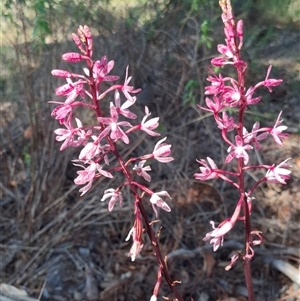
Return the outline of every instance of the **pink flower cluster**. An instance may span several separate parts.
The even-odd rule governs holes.
[[[213,230],[205,235],[204,240],[210,240],[215,252],[223,243],[224,235],[230,231],[238,220],[245,221],[246,218],[250,216],[252,207],[252,193],[259,184],[266,182],[286,184],[286,180],[290,178],[290,171],[287,163],[288,159],[277,165],[249,165],[249,151],[260,148],[260,142],[265,139],[268,135],[272,135],[276,143],[282,146],[282,139],[287,137],[288,135],[282,132],[288,128],[282,125],[281,115],[281,111],[273,127],[260,127],[259,121],[255,123],[250,132],[244,127],[244,113],[248,106],[255,105],[261,100],[260,96],[254,96],[257,89],[261,87],[265,87],[271,92],[271,88],[280,84],[283,80],[269,78],[271,70],[271,65],[268,69],[265,79],[252,87],[245,88],[245,75],[247,63],[241,59],[240,51],[243,45],[243,24],[242,20],[238,21],[236,25],[231,10],[230,1],[219,1],[223,11],[222,18],[224,24],[225,44],[218,45],[218,50],[221,55],[212,59],[211,64],[215,67],[223,67],[226,65],[232,65],[236,70],[237,74],[236,78],[230,77],[224,77],[220,74],[216,74],[210,69],[211,74],[207,79],[210,84],[205,89],[206,101],[206,107],[200,107],[201,109],[212,113],[216,123],[221,132],[222,138],[228,146],[228,154],[225,160],[225,165],[236,159],[237,167],[235,171],[231,171],[219,169],[214,161],[208,157],[207,160],[202,159],[197,161],[200,165],[200,172],[194,175],[197,180],[204,181],[212,179],[220,178],[234,186],[239,190],[240,196],[236,209],[232,217],[220,223],[216,228],[214,222],[211,222]],[[266,173],[253,187],[245,191],[243,178],[245,171],[251,169],[265,169]],[[238,114],[236,119],[228,113],[228,109],[237,108]],[[254,253],[250,247],[248,255]],[[242,211],[244,215],[240,215]]]
[[[82,147],[79,156],[73,163],[81,168],[77,173],[75,184],[84,186],[79,190],[82,196],[90,190],[95,180],[104,177],[113,179],[117,172],[121,172],[126,177],[124,182],[120,187],[105,189],[101,202],[109,199],[108,210],[113,210],[116,202],[123,205],[122,190],[125,186],[129,186],[134,196],[135,202],[135,225],[128,235],[133,237],[134,244],[129,254],[133,261],[143,248],[142,237],[142,224],[137,204],[144,194],[148,195],[156,215],[158,207],[170,212],[170,207],[163,201],[162,197],[170,197],[166,191],[154,192],[142,184],[134,180],[135,176],[141,177],[148,182],[151,181],[149,161],[153,159],[163,163],[172,162],[171,145],[165,143],[166,137],[157,142],[152,153],[125,160],[121,157],[118,147],[122,147],[122,143],[130,144],[130,132],[141,131],[153,137],[161,135],[155,131],[159,125],[159,117],[150,118],[151,112],[145,106],[145,115],[140,123],[133,125],[132,121],[138,117],[130,109],[136,102],[136,94],[141,91],[130,85],[131,78],[128,74],[127,66],[124,84],[115,84],[106,89],[101,86],[102,82],[114,82],[120,78],[114,75],[109,75],[114,65],[114,61],[108,61],[105,56],[95,62],[92,58],[93,52],[93,40],[89,28],[85,26],[80,26],[77,33],[72,35],[80,53],[72,52],[63,54],[62,59],[71,63],[85,62],[86,66],[81,74],[74,73],[63,70],[53,70],[52,75],[66,79],[67,83],[55,89],[56,95],[65,97],[65,102],[51,101],[57,105],[51,115],[60,122],[61,127],[55,130],[56,140],[62,142],[60,150],[70,147]],[[75,117],[75,108],[93,110],[95,114],[95,125],[86,127],[80,119]],[[100,105],[109,93],[113,93],[114,102],[110,102],[108,106],[109,116],[104,116]],[[113,156],[117,163],[113,166],[109,165]],[[125,100],[120,99],[122,93]]]

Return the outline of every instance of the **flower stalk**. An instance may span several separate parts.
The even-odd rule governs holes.
[[[229,270],[239,258],[243,260],[244,272],[249,301],[255,301],[254,295],[251,271],[251,261],[254,255],[253,246],[260,244],[263,241],[259,231],[253,231],[251,226],[252,194],[261,183],[270,182],[285,184],[285,180],[289,179],[290,172],[286,163],[288,159],[277,165],[268,165],[248,166],[250,159],[248,152],[255,148],[259,150],[261,141],[271,134],[277,144],[282,145],[282,139],[289,136],[281,131],[286,130],[287,126],[281,126],[280,112],[274,126],[270,128],[259,128],[259,122],[254,124],[251,133],[245,129],[245,111],[249,106],[257,104],[262,97],[253,97],[255,91],[261,87],[265,87],[272,93],[271,87],[279,85],[282,81],[281,79],[269,79],[271,65],[268,69],[265,79],[254,86],[247,89],[245,85],[245,75],[248,64],[241,58],[241,49],[243,45],[243,24],[242,19],[235,23],[230,0],[221,0],[219,3],[222,10],[222,20],[224,24],[225,44],[217,45],[221,56],[212,59],[211,64],[216,67],[232,66],[236,71],[236,79],[231,77],[224,77],[220,74],[216,74],[210,69],[211,75],[206,79],[212,84],[205,87],[205,94],[214,98],[206,97],[206,107],[199,108],[212,113],[225,143],[228,144],[228,154],[225,160],[225,166],[236,161],[236,169],[232,171],[218,169],[216,164],[211,158],[207,158],[208,164],[202,159],[197,161],[200,165],[200,172],[194,175],[196,179],[202,181],[219,178],[231,184],[238,190],[239,198],[233,215],[215,227],[215,223],[211,221],[213,230],[207,233],[203,240],[210,240],[215,252],[223,243],[224,237],[234,226],[239,221],[244,224],[245,234],[244,250],[242,254],[234,255],[225,270]],[[245,186],[245,172],[249,169],[267,169],[266,175],[260,179],[249,190]],[[226,110],[234,107],[238,109],[238,115],[235,122],[234,116],[227,114]],[[230,131],[234,133],[235,140],[231,141]],[[259,238],[254,240],[254,236]]]
[[[61,59],[71,63],[85,62],[87,67],[83,69],[84,74],[77,74],[62,70],[53,70],[52,75],[66,79],[67,83],[56,89],[56,95],[66,97],[65,102],[51,101],[57,105],[51,115],[57,119],[62,127],[54,131],[57,141],[62,141],[61,150],[70,147],[80,147],[81,149],[78,159],[72,161],[74,165],[83,168],[77,172],[78,176],[74,180],[75,184],[84,186],[79,190],[82,196],[89,191],[96,180],[103,177],[114,178],[118,172],[124,176],[124,183],[118,187],[106,189],[101,201],[109,200],[108,207],[109,212],[113,210],[117,201],[121,207],[123,203],[122,191],[125,186],[129,187],[134,200],[134,221],[133,226],[128,235],[126,241],[132,238],[133,243],[128,255],[133,262],[140,254],[144,245],[143,235],[145,231],[151,242],[158,264],[159,277],[153,293],[157,296],[160,286],[161,276],[163,275],[174,295],[180,301],[184,300],[178,291],[169,273],[166,262],[160,250],[158,239],[147,216],[143,203],[144,196],[148,196],[156,216],[158,216],[158,207],[170,213],[170,208],[162,197],[171,198],[167,191],[155,192],[140,182],[139,177],[150,183],[151,179],[150,173],[151,167],[147,164],[152,160],[156,160],[162,163],[167,163],[172,161],[170,144],[165,143],[166,137],[157,142],[152,153],[142,155],[138,157],[125,159],[120,154],[120,148],[124,144],[130,144],[129,134],[136,131],[142,131],[152,137],[161,136],[155,130],[159,125],[159,117],[149,119],[151,113],[145,106],[145,115],[140,123],[134,125],[130,123],[138,117],[128,109],[136,102],[135,94],[141,91],[129,85],[131,78],[128,74],[127,66],[124,84],[115,84],[102,92],[102,81],[113,82],[117,80],[118,76],[108,75],[114,65],[113,61],[108,62],[105,56],[100,60],[94,61],[92,57],[93,51],[93,42],[91,33],[87,26],[80,26],[77,33],[72,35],[75,43],[78,47],[80,53],[73,52],[64,54]],[[93,110],[95,114],[95,126],[84,126],[82,121],[74,116],[74,109],[79,107],[88,110]],[[114,103],[110,101],[109,108],[110,116],[106,116],[100,106],[110,93],[114,93]],[[112,156],[117,160],[115,166],[110,166]],[[125,100],[122,104],[121,93],[125,96]]]
[[[109,188],[104,191],[101,201],[108,201],[108,210],[112,211],[117,203],[123,207],[122,191],[126,186],[130,190],[134,207],[134,222],[125,241],[132,239],[133,243],[128,255],[134,262],[140,255],[144,245],[144,232],[149,237],[158,263],[157,280],[150,301],[156,301],[163,276],[177,301],[184,301],[176,286],[178,282],[171,278],[166,262],[159,245],[159,235],[155,233],[145,210],[144,202],[147,197],[157,218],[160,209],[168,212],[172,211],[165,199],[172,199],[167,191],[152,191],[148,185],[151,181],[151,161],[155,160],[161,163],[168,163],[174,160],[171,154],[171,145],[166,142],[167,136],[156,142],[152,152],[135,157],[123,158],[119,149],[131,143],[130,135],[134,132],[141,131],[151,137],[161,136],[157,131],[159,124],[159,117],[150,118],[151,112],[145,106],[145,114],[140,123],[135,121],[138,117],[129,109],[136,103],[136,94],[141,91],[130,85],[131,77],[127,66],[124,84],[112,84],[120,78],[115,75],[109,75],[114,65],[114,61],[108,61],[105,56],[98,60],[93,60],[93,39],[88,26],[80,26],[77,33],[71,35],[80,52],[65,53],[61,58],[67,62],[74,63],[86,62],[86,66],[81,74],[56,69],[51,72],[53,76],[63,78],[68,82],[56,89],[56,96],[65,97],[65,102],[49,101],[57,105],[51,115],[58,120],[60,127],[54,131],[57,141],[62,142],[60,149],[61,151],[69,147],[81,148],[78,158],[72,163],[80,168],[74,181],[76,185],[82,186],[79,191],[83,195],[89,191],[98,178],[115,178],[117,174],[121,174],[124,182],[117,187]],[[211,68],[207,79],[210,83],[205,89],[206,107],[199,107],[212,114],[223,139],[228,148],[228,154],[225,159],[225,168],[221,170],[211,158],[196,160],[200,165],[200,171],[193,176],[198,180],[203,181],[220,178],[237,189],[239,195],[233,215],[216,225],[214,221],[210,222],[213,229],[202,239],[209,240],[215,251],[223,245],[225,235],[233,229],[236,223],[241,222],[244,226],[245,239],[243,252],[235,254],[226,268],[227,271],[239,260],[243,261],[245,279],[250,301],[255,301],[251,271],[251,261],[254,255],[254,246],[259,245],[263,239],[260,231],[252,230],[251,221],[253,194],[259,185],[266,182],[284,184],[291,177],[287,159],[277,165],[273,164],[250,165],[251,158],[249,152],[260,147],[260,143],[270,134],[278,145],[283,145],[282,139],[288,136],[282,132],[288,128],[282,125],[281,111],[273,127],[261,127],[257,121],[249,132],[245,127],[245,112],[248,107],[259,103],[261,96],[254,96],[258,88],[265,87],[272,93],[272,87],[279,85],[283,80],[269,78],[271,70],[270,66],[264,79],[252,87],[246,88],[245,76],[247,64],[240,55],[243,44],[243,24],[242,19],[235,23],[230,0],[221,0],[222,20],[224,24],[225,44],[218,45],[219,56],[210,60],[213,67],[233,67],[237,73],[235,78],[214,73]],[[94,111],[95,124],[87,126],[74,114],[77,108]],[[245,187],[245,171],[262,169],[267,173],[255,182],[252,187]],[[237,116],[231,116],[227,111],[235,107],[238,112]],[[109,88],[103,89],[102,82],[113,82]],[[109,114],[105,114],[101,106],[106,104],[109,109]],[[108,103],[107,98],[111,95],[115,100]]]

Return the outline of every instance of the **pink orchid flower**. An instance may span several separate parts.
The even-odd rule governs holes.
[[[141,239],[138,237],[136,228],[134,226],[129,232],[128,236],[126,237],[125,241],[128,241],[132,235],[133,240],[133,244],[129,252],[128,256],[130,256],[132,261],[135,261],[136,258],[140,253],[143,247],[143,243]]]
[[[226,157],[225,162],[226,164],[230,162],[234,158],[242,158],[244,159],[244,163],[245,165],[247,164],[249,160],[249,156],[246,150],[251,149],[253,149],[254,148],[250,145],[249,144],[243,145],[243,139],[238,135],[235,136],[236,145],[237,146],[233,145],[228,148],[229,155]]]
[[[136,171],[137,175],[142,176],[145,180],[149,182],[151,181],[151,177],[147,172],[147,171],[151,171],[151,167],[149,165],[144,167],[144,165],[146,162],[146,160],[143,160],[139,162],[137,166],[136,164],[133,169],[134,170]]]
[[[280,144],[278,145],[283,145],[283,143],[281,139],[284,138],[288,137],[288,134],[281,132],[287,129],[287,126],[278,126],[284,121],[279,119],[282,113],[282,111],[281,111],[278,116],[274,126],[270,131],[269,133],[272,135],[276,143]]]
[[[204,159],[198,160],[197,161],[199,164],[204,165],[200,167],[200,169],[201,173],[198,173],[194,174],[195,179],[202,181],[218,178],[218,173],[213,170],[217,170],[218,168],[214,161],[209,157],[207,157],[207,162],[208,160],[209,166]]]
[[[115,203],[119,200],[120,207],[122,207],[123,201],[122,195],[121,192],[116,190],[112,188],[106,190],[105,189],[104,194],[101,200],[101,201],[105,201],[107,198],[111,198],[110,199],[108,207],[108,210],[111,212],[113,210]]]
[[[171,145],[164,143],[163,142],[168,138],[166,137],[157,142],[152,153],[154,158],[158,161],[164,163],[170,162],[174,160],[175,159],[171,157],[167,157],[171,154]]]
[[[101,165],[91,160],[88,161],[84,161],[85,164],[89,164],[88,167],[75,163],[72,163],[76,166],[79,166],[83,168],[83,170],[77,171],[78,176],[74,179],[74,183],[77,185],[83,185],[87,183],[87,185],[80,189],[79,192],[81,192],[81,196],[83,195],[91,188],[94,177],[95,179],[96,171],[97,171],[102,175],[109,178],[113,178],[112,174],[102,169]],[[73,162],[82,162],[82,160],[73,160]]]
[[[121,104],[120,94],[118,90],[115,90],[115,94],[114,96],[115,102],[115,106],[112,104],[114,103],[110,103],[110,107],[114,107],[116,107],[115,108],[118,114],[120,114],[130,119],[135,119],[137,118],[136,114],[135,114],[131,112],[127,109],[129,106],[133,105],[136,99],[137,98],[133,97],[134,102],[126,101],[121,107],[120,102]]]
[[[159,121],[159,117],[153,118],[147,121],[146,120],[151,114],[147,106],[145,106],[145,115],[142,120],[140,127],[140,129],[148,134],[148,135],[153,136],[160,136],[160,134],[153,131],[153,129],[155,129],[159,126],[158,119]]]
[[[121,126],[125,126],[132,127],[130,123],[124,121],[120,122],[116,122],[118,121],[118,114],[115,107],[111,107],[110,109],[111,113],[111,117],[110,118],[106,117],[98,117],[97,119],[100,123],[108,125],[101,133],[99,137],[99,141],[106,136],[110,131],[110,138],[114,140],[116,140],[121,139],[124,143],[128,144],[129,143],[129,139],[128,137],[120,127]]]
[[[289,158],[285,160],[278,165],[277,166],[273,165],[270,167],[265,176],[268,182],[274,183],[285,184],[286,184],[286,181],[284,180],[289,180],[291,171],[286,168],[289,168],[289,165],[285,163],[292,158]]]
[[[157,218],[158,213],[157,212],[157,208],[156,210],[155,206],[159,207],[168,212],[172,211],[171,210],[169,206],[168,206],[166,202],[165,203],[161,197],[162,196],[167,197],[171,199],[171,198],[167,191],[160,191],[162,192],[153,193],[151,196],[150,201],[152,204],[153,209]]]

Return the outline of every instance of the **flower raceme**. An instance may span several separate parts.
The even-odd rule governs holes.
[[[164,197],[171,198],[167,191],[155,192],[138,182],[135,178],[151,182],[150,170],[151,172],[150,160],[156,160],[163,163],[167,163],[172,161],[170,144],[165,143],[166,138],[159,140],[156,144],[152,153],[124,160],[119,151],[125,145],[131,142],[130,134],[138,130],[149,136],[155,137],[161,135],[156,130],[159,125],[159,117],[150,118],[151,113],[148,107],[145,107],[145,114],[140,123],[131,124],[137,119],[137,115],[130,111],[137,99],[136,94],[141,91],[130,85],[131,78],[128,67],[126,68],[124,84],[112,84],[120,78],[110,74],[114,66],[114,61],[109,61],[105,55],[99,60],[93,60],[93,40],[89,28],[85,26],[80,26],[77,33],[72,35],[74,41],[80,52],[71,52],[63,54],[62,59],[70,63],[85,63],[82,74],[56,69],[51,72],[53,76],[64,78],[67,82],[54,90],[57,96],[66,98],[64,102],[52,101],[56,106],[51,114],[60,124],[60,128],[55,130],[56,140],[62,142],[61,151],[69,147],[81,147],[78,158],[72,163],[82,169],[77,171],[77,176],[74,181],[76,185],[82,186],[79,191],[83,196],[90,190],[96,179],[103,178],[114,178],[118,172],[124,176],[124,183],[117,187],[106,189],[100,201],[108,201],[108,210],[112,211],[118,201],[121,208],[123,204],[122,189],[127,186],[130,190],[134,199],[134,208],[135,220],[134,225],[126,239],[133,238],[133,244],[128,254],[133,262],[143,248],[143,230],[142,215],[140,211],[140,205],[145,194],[148,196],[156,216],[158,215],[158,207],[168,212],[172,210],[162,198]],[[92,110],[95,116],[94,125],[87,126],[79,119],[75,117],[75,109]],[[109,116],[105,115],[102,107],[107,104]],[[111,86],[105,89],[101,82],[109,82]],[[147,233],[151,238],[156,236],[152,233]],[[112,95],[113,101],[105,100]]]
[[[252,87],[245,88],[245,74],[248,64],[242,59],[240,51],[243,45],[243,23],[240,19],[236,24],[232,14],[230,0],[221,0],[220,5],[223,11],[222,18],[224,24],[225,44],[218,45],[218,50],[221,55],[211,60],[211,64],[216,67],[230,66],[236,69],[236,78],[215,73],[209,68],[210,75],[206,78],[209,83],[205,88],[206,106],[199,108],[212,113],[216,123],[221,132],[222,137],[228,148],[228,154],[225,159],[225,169],[219,169],[214,161],[210,158],[197,160],[200,165],[200,172],[194,174],[195,179],[202,181],[220,178],[232,185],[238,190],[240,196],[232,217],[220,223],[218,227],[212,222],[213,231],[207,233],[203,240],[210,240],[215,252],[223,243],[224,237],[234,226],[237,221],[245,222],[249,240],[245,246],[246,254],[240,258],[252,259],[254,252],[251,247],[263,241],[259,234],[259,240],[251,241],[251,233],[259,233],[251,230],[250,225],[250,216],[252,208],[252,194],[259,184],[266,182],[285,184],[290,176],[287,163],[288,159],[277,165],[268,165],[248,166],[250,159],[249,152],[260,149],[262,141],[270,134],[278,145],[283,145],[282,139],[289,136],[282,132],[288,128],[282,125],[281,111],[273,127],[260,127],[259,121],[255,123],[249,133],[244,124],[244,115],[247,108],[260,102],[263,97],[254,95],[260,87],[265,87],[272,93],[272,88],[279,85],[283,80],[269,78],[272,66],[268,67],[266,78]],[[265,176],[260,178],[250,189],[246,190],[244,176],[247,169],[267,169]],[[238,165],[233,171],[229,171],[229,163]],[[237,118],[227,112],[233,112],[233,107],[238,113]],[[235,256],[232,261],[231,267],[240,256]]]
[[[78,74],[63,70],[56,69],[52,71],[52,75],[66,79],[67,83],[61,86],[56,89],[56,95],[66,97],[65,102],[51,101],[59,105],[53,110],[52,115],[66,128],[55,129],[56,141],[64,141],[61,147],[61,150],[71,146],[74,147],[83,146],[78,159],[74,164],[79,161],[83,164],[90,166],[79,165],[85,169],[80,171],[75,183],[79,185],[88,183],[82,191],[86,193],[90,187],[94,179],[103,176],[107,176],[100,167],[99,162],[105,158],[104,165],[108,164],[108,155],[113,152],[114,147],[113,144],[120,140],[127,144],[131,143],[128,134],[136,130],[140,130],[151,136],[157,136],[161,134],[152,131],[158,127],[158,117],[147,120],[151,114],[148,108],[145,106],[145,116],[139,125],[134,126],[128,121],[120,119],[121,116],[128,119],[133,120],[138,117],[128,109],[136,102],[136,97],[132,95],[141,91],[130,85],[131,78],[128,74],[128,66],[126,70],[125,80],[123,85],[114,85],[101,92],[101,82],[113,82],[120,78],[114,75],[109,75],[114,66],[114,61],[108,61],[105,55],[100,60],[92,61],[92,38],[88,26],[80,26],[78,30],[78,34],[72,34],[73,38],[81,53],[72,52],[62,55],[63,60],[71,63],[86,62],[87,67],[83,68],[83,74]],[[94,127],[83,126],[82,122],[77,118],[73,118],[73,110],[77,107],[95,110],[97,117],[97,123]],[[171,145],[162,143],[166,139],[162,139],[157,143],[153,152],[153,154],[146,159],[155,159],[161,162],[169,162],[174,159],[169,156],[171,152]],[[103,116],[99,104],[109,92],[114,92],[114,103],[110,103],[110,117]],[[135,173],[144,177],[148,182],[152,178],[145,172],[151,170],[149,166],[143,168],[139,165]],[[99,146],[103,139],[109,140],[105,147]],[[125,101],[122,103],[120,92],[125,96]],[[75,120],[77,126],[73,125]],[[114,172],[114,167],[110,169]],[[145,164],[146,160],[142,163]]]

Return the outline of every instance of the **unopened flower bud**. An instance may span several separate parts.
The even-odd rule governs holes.
[[[55,91],[55,92],[57,96],[61,96],[66,95],[71,92],[74,88],[71,84],[67,83],[69,84],[66,84],[57,88]]]
[[[86,38],[84,33],[84,29],[82,25],[80,25],[77,31],[79,39],[80,39],[82,43],[86,43]]]
[[[213,58],[211,61],[211,64],[216,67],[220,67],[224,65],[225,61],[226,61],[225,58],[221,57],[215,57],[217,58]]]
[[[89,27],[86,25],[84,25],[83,30],[85,36],[87,41],[88,48],[91,52],[92,48],[92,37]]]
[[[220,43],[217,47],[217,48],[220,53],[225,55],[226,57],[231,58],[233,57],[233,53],[232,52],[229,48],[228,46],[221,44]]]
[[[82,44],[79,38],[76,34],[74,34],[73,32],[72,37],[75,43],[78,47],[79,48],[81,49],[82,48]]]
[[[51,74],[54,76],[65,78],[68,78],[72,76],[73,75],[69,72],[64,70],[61,70],[55,69],[51,71]]]
[[[82,55],[78,53],[71,52],[69,53],[65,53],[62,57],[62,59],[68,62],[78,62],[83,60],[84,59]]]
[[[236,29],[238,37],[239,37],[239,44],[238,48],[241,49],[243,44],[243,21],[241,20],[240,19],[237,23]]]

